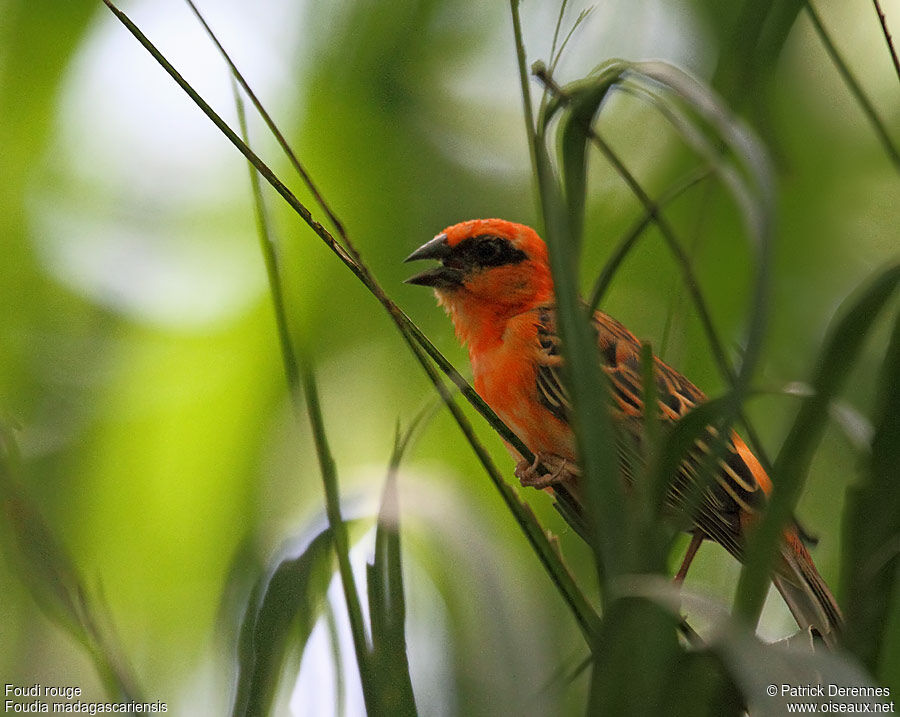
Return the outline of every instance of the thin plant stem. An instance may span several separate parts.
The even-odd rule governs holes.
[[[370,653],[360,599],[349,558],[349,538],[340,508],[340,498],[335,464],[328,444],[313,372],[306,361],[301,372],[294,347],[289,333],[283,292],[276,248],[266,214],[258,173],[254,166],[248,163],[251,184],[256,210],[257,226],[261,250],[264,258],[275,313],[279,342],[294,409],[299,413],[300,394],[304,396],[320,467],[325,496],[326,513],[332,534],[362,687],[367,709],[371,714],[377,703],[374,688]],[[237,87],[233,84],[238,119],[244,142],[248,142],[246,115]]]
[[[568,2],[568,0],[562,0],[557,18],[552,40],[550,52],[551,62],[551,72],[553,67],[553,58],[556,57],[556,49],[563,20]],[[545,86],[541,99],[539,114],[542,114],[549,98],[549,92]],[[523,63],[519,66],[524,66],[524,56]]]
[[[663,206],[703,177],[684,177],[685,186],[678,184],[670,189],[674,196],[654,202],[614,151],[589,125],[585,130],[587,135],[604,154],[644,207],[645,215],[619,245],[599,276],[594,286],[589,305],[595,311],[621,263],[651,222],[656,224],[681,269],[683,279],[696,309],[718,368],[723,377],[733,387],[739,378],[726,355],[713,324],[710,312],[692,268],[690,258],[682,247],[671,226],[661,213]],[[743,411],[739,411],[737,416],[761,462],[768,471],[771,467],[771,462],[755,429]],[[534,74],[563,101],[567,101],[567,94],[542,67]],[[756,332],[760,333],[758,326]]]
[[[523,100],[523,108],[526,133],[532,165],[532,174],[536,179],[538,175],[538,165],[536,153],[536,133],[526,61],[526,56],[520,18],[519,9],[520,0],[510,0],[510,5],[520,84]]]
[[[612,255],[604,265],[593,286],[588,304],[590,314],[597,310],[616,273],[624,260],[633,248],[646,229],[652,224],[661,209],[679,197],[689,189],[710,176],[712,172],[711,168],[704,166],[700,166],[689,172],[671,186],[652,203],[653,210],[645,207],[643,216],[636,222],[628,232],[618,243]]]
[[[583,10],[576,19],[560,46],[555,56],[551,55],[551,62],[549,70],[552,75],[554,73],[563,55],[568,44],[576,31],[589,16],[593,11],[594,5]]]
[[[289,160],[339,235],[346,240],[346,232],[344,226],[326,201],[321,193],[270,115],[260,101],[192,0],[184,0],[188,5],[228,65],[234,78],[241,86]]]
[[[893,42],[893,39],[888,29],[885,15],[880,5],[879,0],[873,0],[873,4],[879,19],[883,34],[894,66],[895,72],[900,80],[900,60]]]
[[[333,668],[335,679],[334,691],[335,695],[335,710],[334,714],[338,717],[345,717],[346,711],[345,677],[342,660],[342,652],[335,612],[331,602],[326,600],[324,611],[325,621],[328,637],[332,652]]]
[[[365,701],[369,714],[376,714],[377,698],[373,691],[374,683],[371,669],[370,648],[368,642],[359,594],[349,557],[349,536],[341,513],[336,468],[327,440],[314,374],[305,362],[301,371],[303,391],[324,487],[326,513],[332,533],[340,578],[346,603],[351,632]]]
[[[291,394],[294,411],[299,413],[300,384],[297,356],[289,331],[278,253],[272,234],[263,198],[259,174],[252,164],[248,162],[249,175],[254,202],[258,238],[265,265],[284,370]],[[244,142],[249,144],[245,108],[233,78],[232,85],[239,125]]]
[[[440,394],[496,487],[569,607],[590,645],[599,625],[599,617],[552,546],[533,513],[506,483],[477,439],[471,426],[450,395],[426,357],[430,357],[461,391],[466,398],[494,429],[527,460],[534,460],[534,455],[521,440],[501,420],[401,309],[389,299],[368,270],[354,259],[351,255],[312,215],[309,210],[208,104],[168,61],[131,20],[110,0],[103,0],[111,11],[226,137],[246,158],[339,259],[383,305],[400,331],[401,335]]]
[[[895,146],[883,122],[874,106],[851,71],[833,42],[811,2],[807,0],[805,6],[814,28],[831,59],[845,83],[868,119],[892,162],[900,169],[900,152]]]

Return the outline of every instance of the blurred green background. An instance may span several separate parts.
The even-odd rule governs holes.
[[[246,167],[242,159],[97,0],[1,0],[0,37],[0,409],[19,429],[26,491],[107,608],[147,698],[165,700],[174,714],[221,714],[230,705],[237,625],[251,585],[275,555],[296,550],[322,525],[322,490],[307,424],[292,420],[255,230]],[[423,0],[408,3],[216,0],[199,6],[286,134],[384,286],[460,368],[467,366],[447,319],[423,289],[404,285],[403,257],[448,224],[486,215],[533,223],[535,212],[508,8],[504,3]],[[666,59],[716,84],[768,144],[777,169],[779,217],[770,330],[756,386],[771,392],[747,405],[769,452],[775,454],[798,404],[777,391],[808,378],[827,323],[842,299],[883,263],[900,255],[900,179],[890,158],[834,68],[804,11],[748,52],[738,29],[759,3],[616,1],[599,4],[574,37],[559,69],[559,80],[576,79],[607,58]],[[411,669],[422,714],[565,714],[582,710],[584,682],[559,679],[588,653],[567,609],[448,417],[440,410],[421,432],[400,473]],[[428,384],[379,306],[278,199],[268,192],[285,268],[292,333],[314,359],[348,515],[372,515],[382,485],[397,419],[404,425],[433,398]],[[603,306],[712,395],[723,386],[669,256],[652,230],[618,276]],[[88,698],[103,699],[102,685],[79,645],[38,609],[8,548],[0,566],[0,682],[80,685]],[[723,190],[703,183],[674,205],[670,216],[692,251],[718,326],[737,356],[746,311],[750,256],[737,214]],[[813,555],[829,583],[836,587],[843,488],[853,482],[860,455],[854,432],[864,431],[888,327],[881,327],[844,393],[844,427],[833,426],[817,455],[799,513],[821,540]],[[228,73],[183,3],[173,0],[143,0],[122,6],[198,90],[236,127]],[[696,164],[663,119],[637,98],[616,94],[601,114],[600,129],[652,195]],[[817,2],[824,23],[897,142],[900,138],[900,87],[870,1]],[[619,177],[598,157],[593,160],[585,271],[593,274],[642,210]],[[302,661],[285,676],[280,710],[328,715],[335,707],[331,650],[322,624]],[[739,567],[720,548],[706,546],[692,569],[687,586],[729,603]],[[589,554],[541,493],[522,491],[590,590]],[[557,6],[526,2],[522,8],[529,61],[548,57]],[[773,598],[764,615],[762,635],[775,639],[792,632],[790,614]],[[250,140],[285,178],[290,175],[260,123],[253,122]],[[512,464],[495,434],[476,422],[512,482]],[[900,1],[881,3],[896,36],[900,34]],[[359,705],[353,667],[347,670],[347,713]],[[367,537],[353,555],[360,566],[372,548]]]

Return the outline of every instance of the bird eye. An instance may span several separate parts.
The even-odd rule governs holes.
[[[477,258],[481,263],[487,263],[497,258],[501,251],[501,248],[496,240],[487,240],[479,243],[476,250]]]

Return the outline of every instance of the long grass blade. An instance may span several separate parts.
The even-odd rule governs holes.
[[[85,648],[110,699],[142,701],[137,679],[119,643],[104,603],[97,595],[93,595],[75,562],[27,494],[21,482],[21,459],[13,431],[4,421],[0,419],[0,517],[0,532],[11,563],[38,606],[48,618],[71,634]]]
[[[626,528],[624,498],[620,483],[611,422],[609,391],[597,360],[596,338],[578,299],[576,282],[577,272],[577,237],[568,222],[566,209],[541,138],[536,148],[539,183],[550,264],[554,279],[557,318],[564,358],[564,373],[572,399],[572,415],[586,498],[591,541],[597,560],[597,567],[602,583],[608,576],[624,573],[630,563],[631,549]]]
[[[826,425],[829,403],[838,390],[861,348],[862,342],[879,312],[900,283],[900,265],[894,265],[883,271],[857,296],[849,300],[839,319],[834,323],[819,358],[811,384],[815,393],[805,399],[775,462],[774,490],[764,516],[749,541],[747,551],[748,558],[742,570],[735,599],[735,613],[754,626],[758,621],[767,590],[769,577],[779,544],[783,527],[790,518],[802,489],[812,455]]]
[[[373,662],[379,676],[380,706],[384,713],[404,717],[416,715],[417,711],[408,662],[405,623],[406,612],[403,579],[399,525],[400,513],[397,491],[397,473],[403,454],[415,427],[415,422],[402,437],[398,429],[383,492],[376,533],[374,561],[367,566],[369,607],[372,630]]]
[[[326,200],[272,118],[235,64],[232,59],[195,4],[192,0],[184,0],[188,5],[229,67],[233,77],[243,89],[294,168],[313,196],[316,202],[325,214],[340,236],[346,238],[346,232],[344,226]]]
[[[461,375],[396,304],[389,299],[364,265],[357,262],[312,215],[309,211],[263,161],[252,151],[178,72],[130,19],[109,0],[103,0],[117,18],[240,152],[245,156],[268,182],[338,258],[380,302],[396,324],[401,335],[439,393],[506,504],[567,604],[571,608],[578,624],[587,637],[594,633],[599,620],[596,613],[549,542],[541,527],[529,509],[505,482],[484,448],[480,444],[467,420],[439,379],[426,357],[430,357],[447,376],[458,386],[465,397],[501,437],[509,443],[527,460],[533,460],[534,456],[521,440],[497,416]]]
[[[317,389],[312,371],[307,365],[302,372],[302,386],[297,354],[290,336],[275,242],[271,235],[257,170],[251,163],[249,169],[255,205],[260,246],[264,257],[285,370],[295,411],[299,414],[301,393],[304,397],[312,430],[325,492],[326,511],[338,564],[364,697],[370,712],[376,707],[378,696],[376,677],[370,663],[370,653],[360,601],[349,559],[349,539],[341,514],[336,469],[328,444],[318,399]],[[234,93],[239,121],[245,147],[247,142],[247,126],[243,103],[235,86]]]
[[[526,65],[526,56],[519,9],[520,0],[510,0],[510,6],[513,28],[513,32],[520,86],[523,102],[523,112],[526,134],[534,177],[538,178],[538,159],[536,153],[536,128]],[[534,188],[540,193],[539,184]]]
[[[270,294],[272,302],[283,365],[295,410],[299,412],[300,383],[297,354],[291,338],[284,299],[284,294],[277,245],[272,232],[267,213],[258,172],[252,163],[248,163],[248,169],[254,203],[259,243],[265,266]],[[237,87],[233,85],[233,91],[239,124],[244,143],[249,145],[248,130],[244,105]]]
[[[335,550],[341,582],[346,603],[356,658],[359,669],[365,703],[370,714],[377,714],[378,696],[377,678],[372,668],[370,646],[366,631],[359,594],[349,558],[350,545],[347,530],[342,518],[336,468],[328,443],[314,375],[308,365],[304,364],[301,369],[302,385],[325,493],[325,505]]]
[[[264,577],[254,589],[243,618],[238,649],[238,674],[237,689],[232,714],[236,717],[252,717],[269,714],[277,692],[279,678],[289,650],[294,646],[302,653],[324,603],[334,570],[333,538],[331,529],[327,528],[314,537],[299,556],[281,561],[270,576]]]
[[[813,26],[828,54],[847,87],[870,123],[889,158],[898,169],[900,169],[900,152],[894,143],[880,115],[843,58],[830,36],[812,3],[806,0],[805,6]]]
[[[896,480],[900,472],[900,318],[899,313],[882,367],[877,393],[879,397],[874,420],[875,425],[870,454],[866,459],[866,476],[858,484],[848,487],[843,525],[844,549],[841,572],[848,628],[844,645],[893,690],[900,690],[900,637],[896,629],[896,606],[900,601],[900,481]]]

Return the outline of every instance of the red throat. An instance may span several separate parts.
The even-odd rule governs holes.
[[[447,228],[444,232],[450,245],[454,246],[470,237],[487,234],[503,237],[526,254],[527,260],[518,263],[487,268],[468,279],[463,287],[449,290],[437,289],[435,293],[440,304],[446,309],[452,320],[459,340],[468,345],[470,352],[479,350],[501,341],[509,319],[552,300],[553,284],[548,262],[546,246],[534,230],[524,225],[498,219],[484,219],[467,221]]]

